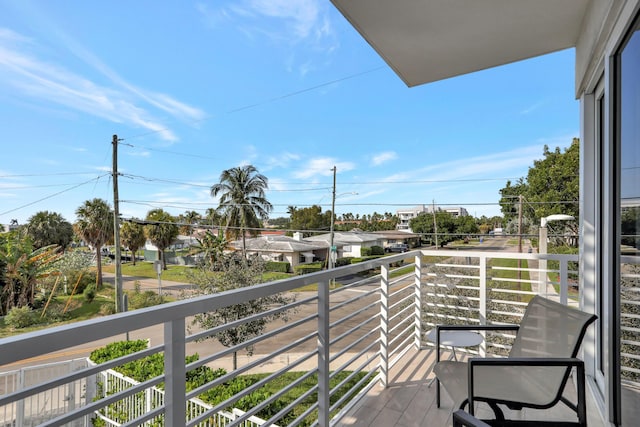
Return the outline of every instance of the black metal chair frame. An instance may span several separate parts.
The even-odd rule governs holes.
[[[460,410],[469,405],[468,414],[474,417],[474,402],[481,401],[487,403],[495,414],[495,420],[483,420],[484,425],[501,426],[532,426],[545,425],[545,421],[506,420],[503,412],[497,404],[503,404],[513,410],[520,410],[525,407],[537,409],[546,409],[554,406],[561,401],[577,414],[578,422],[548,422],[547,425],[561,426],[586,427],[585,367],[583,361],[576,358],[580,345],[573,349],[571,358],[529,358],[517,357],[495,358],[471,358],[467,361],[468,367],[468,398],[460,404]],[[474,369],[479,366],[490,366],[543,366],[556,367],[561,366],[566,368],[560,387],[550,404],[544,405],[538,405],[504,400],[488,399],[474,396]],[[520,325],[438,325],[436,333],[436,364],[440,362],[440,331],[447,330],[490,331],[516,331],[520,330]],[[571,374],[572,368],[576,368],[577,403],[573,403],[563,396],[564,389]],[[581,343],[588,327],[598,316],[592,315],[580,332],[578,343]],[[436,378],[437,383],[436,398],[437,407],[440,407],[440,380]],[[568,306],[566,310],[574,310]]]

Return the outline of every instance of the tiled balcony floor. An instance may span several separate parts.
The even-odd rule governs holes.
[[[431,348],[422,350],[411,350],[390,370],[389,388],[374,387],[336,426],[341,427],[430,427],[451,426],[452,402],[443,389],[441,407],[437,409],[435,401],[436,383],[429,388],[428,384],[433,377],[432,370],[436,355]],[[561,403],[546,411],[525,409],[519,414],[510,415],[506,410],[505,414],[514,418],[533,419],[576,420],[575,414]],[[587,390],[588,427],[605,427],[596,410],[589,390]],[[492,413],[488,408],[484,409],[482,404],[476,410],[477,416],[490,418]],[[573,401],[574,390],[571,385],[565,392]]]

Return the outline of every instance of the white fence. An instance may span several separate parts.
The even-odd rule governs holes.
[[[81,378],[32,395],[18,401],[0,407],[0,427],[11,426],[32,427],[82,406],[93,397],[92,393],[93,387],[90,379]],[[0,396],[18,392],[29,388],[33,386],[60,378],[81,370],[88,366],[86,359],[76,359],[68,361],[53,363],[19,369],[0,373]],[[91,426],[90,417],[86,416],[65,425],[72,427],[84,427]]]

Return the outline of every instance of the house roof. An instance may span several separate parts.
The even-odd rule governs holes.
[[[373,233],[387,239],[401,239],[418,238],[422,237],[420,235],[412,232],[404,231],[391,230],[389,231],[374,231]]]
[[[368,242],[375,242],[381,239],[382,237],[373,233],[353,232],[342,232],[338,231],[334,233],[334,244],[339,245],[360,244]],[[330,232],[325,234],[317,235],[305,238],[306,241],[317,241],[330,242]]]
[[[306,252],[310,252],[314,250],[326,249],[328,248],[328,244],[324,242],[316,242],[300,241],[287,236],[277,235],[269,235],[246,239],[246,251],[265,252],[278,252],[283,253]],[[237,240],[230,243],[234,248],[239,249],[242,247],[242,241]]]
[[[501,65],[576,46],[584,16],[591,0],[487,0],[475,1],[453,0],[394,0],[331,0],[335,6],[408,86],[418,85]]]

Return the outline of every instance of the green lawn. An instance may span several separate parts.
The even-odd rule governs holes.
[[[136,265],[129,263],[122,263],[122,274],[127,276],[152,278],[156,279],[157,275],[153,263],[149,262],[137,262]],[[161,277],[164,280],[180,282],[188,282],[188,272],[192,267],[172,265],[168,265],[166,270],[163,271]],[[113,264],[103,266],[103,271],[109,273],[115,273],[115,265]]]

